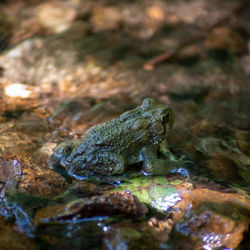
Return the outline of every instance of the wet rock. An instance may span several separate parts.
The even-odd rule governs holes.
[[[247,184],[249,180],[249,174],[248,167],[250,164],[250,158],[238,149],[236,145],[231,143],[231,145],[224,140],[213,138],[208,138],[201,140],[198,150],[199,149],[204,154],[210,158],[206,162],[211,174],[216,178],[220,180],[235,183],[240,183],[244,181],[244,184]]]
[[[159,241],[163,243],[166,243],[169,238],[169,236],[171,232],[174,225],[174,222],[172,217],[171,215],[166,218],[162,220],[155,218],[157,217],[153,217],[148,221],[148,225],[151,226],[155,233]]]
[[[14,208],[15,207],[19,207],[19,209],[22,209],[27,214],[27,218],[33,219],[34,216],[37,210],[44,207],[50,205],[48,204],[52,204],[56,203],[52,199],[45,197],[40,196],[36,196],[25,193],[18,193],[18,191],[11,193],[6,199],[8,207],[9,206]]]
[[[140,203],[136,197],[132,195],[130,191],[122,191],[106,194],[99,196],[94,196],[90,198],[83,198],[72,202],[72,203],[68,204],[66,208],[65,215],[58,216],[57,220],[77,217],[76,218],[94,217],[93,216],[107,215],[120,214],[136,216],[141,217],[145,216],[148,211],[147,207],[142,203]]]
[[[185,246],[191,249],[198,248],[204,248],[208,247],[213,248],[223,247],[228,248],[234,248],[238,246],[247,230],[250,222],[249,219],[250,205],[248,200],[242,195],[217,188],[217,190],[211,190],[204,188],[194,188],[190,189],[186,186],[180,185],[180,190],[182,193],[183,200],[176,204],[173,208],[172,213],[174,221],[176,222],[171,236],[170,247],[173,243],[177,249],[181,249]]]
[[[71,98],[74,93],[74,97],[81,96],[96,96],[104,98],[119,93],[122,86],[128,86],[127,77],[125,79],[120,72],[112,72],[112,70],[106,68],[108,63],[113,60],[111,55],[122,45],[113,39],[114,45],[110,48],[110,52],[103,55],[98,53],[110,43],[109,39],[102,34],[94,35],[87,38],[83,39],[86,35],[86,25],[83,23],[73,25],[67,32],[62,34],[53,36],[49,36],[45,38],[37,38],[29,39],[21,43],[4,54],[0,56],[0,67],[4,68],[2,79],[8,82],[16,82],[31,83],[39,86],[39,91],[44,92],[48,94],[57,92],[59,96],[66,91]],[[127,89],[127,94],[131,89]]]
[[[35,228],[33,222],[34,216],[37,210],[48,205],[52,203],[53,204],[53,200],[49,199],[46,197],[35,196],[27,194],[20,193],[19,194],[18,191],[14,192],[13,192],[9,195],[5,199],[2,204],[5,209],[6,214],[4,216],[10,220],[13,221],[13,226],[16,230],[20,232],[24,232],[27,236],[32,237],[34,236],[34,232]]]
[[[52,221],[77,221],[86,218],[101,216],[116,215],[114,214],[123,215],[133,216],[140,217],[144,217],[148,213],[148,209],[144,204],[139,202],[129,191],[122,191],[118,192],[113,192],[95,196],[77,199],[77,193],[73,194],[71,198],[70,197],[62,196],[57,197],[56,200],[63,200],[62,204],[58,204],[46,207],[37,211],[35,221],[37,225],[41,221],[49,220]]]
[[[187,237],[193,242],[193,246],[205,248],[209,248],[213,249],[221,247],[226,248],[236,248],[241,241],[243,237],[243,233],[247,227],[247,222],[234,220],[228,216],[220,214],[216,211],[212,211],[206,206],[198,207],[198,211],[194,210],[186,214],[175,226],[175,231],[178,232],[178,237]],[[182,245],[182,243],[177,243],[178,245]]]
[[[66,202],[70,202],[75,200],[79,198],[85,197],[89,197],[99,195],[101,195],[114,189],[115,188],[110,185],[103,185],[105,184],[100,185],[90,182],[76,181],[75,185],[74,183],[63,193],[55,197],[56,202],[57,201]]]
[[[39,162],[39,160],[44,163],[48,161],[49,157],[52,153],[54,148],[56,147],[56,143],[46,142],[48,143],[44,143],[40,148],[35,151],[33,155],[36,157]]]
[[[33,115],[29,115],[25,116],[21,116],[23,117],[17,121],[15,128],[18,131],[27,134],[36,134],[38,137],[38,133],[46,133],[48,130],[48,125],[47,121],[40,117]]]
[[[100,249],[101,243],[102,245],[103,228],[106,228],[103,224],[103,220],[102,219],[95,221],[82,221],[79,223],[75,222],[73,223],[58,223],[52,222],[42,223],[37,226],[35,234],[37,239],[39,239],[39,246],[46,249],[74,249],[78,250],[85,249],[91,249],[96,250]]]
[[[1,215],[3,216],[7,219],[11,221],[13,221],[13,228],[17,231],[26,235],[29,237],[33,237],[34,228],[31,219],[28,214],[24,211],[22,207],[15,203],[9,203],[8,200],[6,200],[4,201],[5,211],[6,213]]]
[[[205,41],[205,46],[209,49],[217,49],[219,48],[231,51],[235,53],[243,53],[246,48],[246,43],[242,37],[235,31],[227,27],[220,27],[215,29],[214,29],[211,34],[208,35]]]
[[[137,199],[127,192],[116,192],[97,196],[93,196],[89,198],[76,199],[72,196],[71,199],[72,201],[64,203],[50,206],[44,208],[37,211],[35,221],[37,225],[41,221],[49,220],[54,221],[76,221],[81,220],[85,218],[101,216],[114,215],[116,214],[133,216],[140,217],[144,217],[148,210],[146,206],[138,201]]]
[[[12,189],[14,190],[18,184],[21,178],[22,174],[22,167],[20,162],[16,159],[10,159],[6,160],[2,158],[0,158],[0,185],[1,183],[0,190],[0,199],[4,197],[6,189]]]
[[[22,155],[23,169],[23,177],[19,184],[19,188],[18,189],[20,193],[28,193],[34,195],[52,197],[50,196],[56,195],[65,190],[69,184],[63,177],[48,168],[46,161],[42,162],[40,158],[35,155],[26,154],[28,155]]]
[[[2,154],[9,155],[7,154],[15,155],[19,153],[22,153],[31,151],[37,148],[38,147],[38,143],[29,136],[24,134],[25,135],[15,132],[17,131],[10,130],[12,131],[5,131],[1,136],[0,134],[0,138],[2,141],[0,149],[0,151]]]
[[[78,39],[85,34],[85,24],[76,27],[77,31],[72,28],[71,32],[65,34],[65,39],[62,40],[58,37],[50,37],[45,39],[39,38],[29,39],[21,43],[0,57],[0,63],[4,70],[3,76],[7,77],[9,82],[26,82],[31,83],[42,81],[57,82],[61,77],[65,77],[71,66],[77,64],[78,60],[76,54],[77,46],[80,46]],[[70,38],[71,42],[67,44],[66,39]],[[65,54],[61,52],[61,48],[64,48]],[[13,69],[15,60],[15,70]],[[56,57],[60,57],[57,61]],[[65,55],[67,50],[67,56]]]
[[[47,206],[43,207],[37,211],[35,215],[34,222],[37,226],[40,222],[41,221],[47,220],[51,218],[55,218],[64,214],[68,215],[70,219],[71,213],[66,211],[67,206],[70,206],[71,203],[77,202],[81,203],[82,196],[83,197],[87,197],[104,195],[102,194],[109,191],[114,188],[109,185],[98,185],[93,183],[85,182],[75,182],[77,183],[72,183],[72,186],[68,187],[65,192],[62,191],[59,195],[53,196],[50,203]],[[90,198],[86,199],[84,200],[90,200]],[[84,206],[84,204],[81,205]]]
[[[35,249],[35,244],[32,239],[28,238],[26,235],[21,233],[14,229],[12,224],[6,222],[3,217],[0,217],[0,232],[1,230],[0,239],[0,249],[16,249],[23,250],[28,249],[32,250]]]
[[[180,185],[178,189],[182,195],[183,199],[179,202],[172,208],[174,212],[173,215],[174,220],[177,221],[181,219],[185,214],[188,207],[198,207],[205,203],[210,203],[215,204],[213,203],[225,204],[225,207],[229,205],[235,207],[239,206],[244,211],[250,211],[250,204],[244,196],[237,193],[232,192],[232,190],[224,189],[224,190],[219,187],[215,185],[210,189],[202,187],[200,188],[195,188],[194,186],[186,185],[184,182],[184,185]],[[195,187],[200,185],[195,184]]]
[[[120,98],[127,101],[118,108],[117,106],[118,97],[112,98],[96,99],[92,98],[76,98],[71,100],[67,100],[62,103],[60,103],[54,112],[49,119],[52,124],[56,121],[61,121],[61,125],[58,132],[60,133],[64,132],[61,130],[67,131],[71,135],[79,136],[81,139],[84,135],[86,130],[93,125],[104,122],[117,116],[129,109],[134,108],[136,105],[133,104],[133,100],[128,99],[128,97],[120,95]],[[129,102],[129,104],[126,103]],[[71,130],[68,129],[71,128]]]
[[[202,103],[207,95],[209,94],[209,88],[202,86],[197,86],[199,85],[191,87],[189,88],[191,89],[181,89],[175,92],[169,92],[168,94],[171,99],[179,101],[186,100],[190,99],[195,101],[197,103]]]
[[[34,115],[30,115],[24,114],[18,119],[14,122],[13,120],[0,126],[0,131],[3,131],[0,134],[1,145],[0,146],[0,152],[7,154],[15,155],[19,153],[30,152],[38,148],[45,138],[49,138],[48,129],[48,122],[44,119],[38,116]],[[9,111],[8,116],[16,115],[13,112]]]
[[[248,117],[250,102],[249,97],[248,99],[249,93],[249,85],[247,84],[242,86],[241,90],[235,90],[235,93],[231,93],[225,92],[220,93],[219,96],[210,101],[206,102],[200,111],[203,117],[205,114],[205,119],[207,119],[210,125],[214,125],[216,127],[226,128],[230,127],[234,127],[242,129],[247,129],[250,127],[250,123]],[[232,81],[232,85],[228,87],[233,89],[235,85]],[[224,101],[222,103],[221,101],[224,97]]]
[[[145,223],[128,223],[119,223],[113,226],[105,228],[106,233],[103,238],[102,243],[102,248],[105,249],[125,249],[123,250],[132,249],[160,249],[160,245],[154,232],[150,226]]]

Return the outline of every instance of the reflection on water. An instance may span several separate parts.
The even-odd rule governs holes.
[[[168,196],[162,197],[157,198],[159,199],[154,200],[151,202],[151,206],[161,211],[166,211],[170,208],[174,206],[177,202],[182,200],[180,193],[176,192]]]
[[[204,249],[207,250],[211,250],[215,248],[218,248],[222,246],[221,237],[222,236],[214,233],[210,233],[212,234],[205,234],[202,238],[202,239],[205,244],[203,246]]]

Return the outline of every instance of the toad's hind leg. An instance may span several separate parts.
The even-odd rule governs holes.
[[[79,156],[74,159],[72,163],[72,171],[77,172],[78,175],[82,173],[83,175],[87,173],[91,173],[101,175],[108,175],[121,174],[124,172],[125,168],[125,159],[121,155],[105,151],[107,152],[99,152],[96,154],[86,155]]]
[[[104,174],[105,175],[110,174],[114,175],[115,174],[121,174],[125,171],[125,167],[126,163],[124,157],[118,154],[111,152],[102,152],[97,155],[97,164],[96,171],[97,171]]]

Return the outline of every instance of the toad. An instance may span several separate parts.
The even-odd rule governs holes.
[[[160,104],[154,99],[146,98],[141,105],[120,115],[119,117],[92,127],[86,132],[85,137],[81,140],[73,140],[60,143],[55,149],[49,160],[49,166],[54,169],[60,166],[64,167],[68,174],[78,179],[85,179],[91,176],[107,176],[121,174],[125,172],[128,166],[142,162],[144,174],[160,175],[164,175],[170,172],[173,167],[176,167],[177,160],[167,149],[167,139],[166,137],[174,122],[174,113],[170,107]]]

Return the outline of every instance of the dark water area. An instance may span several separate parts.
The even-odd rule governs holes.
[[[0,249],[212,249],[250,249],[249,236],[250,146],[250,26],[248,1],[200,1],[96,1],[80,0],[50,1],[7,0],[0,2],[0,233]],[[133,161],[136,152],[142,151],[137,134],[146,123],[144,119],[152,109],[123,114],[141,105],[145,97],[152,98],[165,107],[171,107],[175,115],[173,126],[167,135],[164,147],[157,148],[157,158],[171,160],[163,166],[170,171],[155,176],[145,172],[141,162]],[[102,152],[112,144],[114,152],[124,152],[126,147],[121,142],[129,142],[125,162],[133,162],[119,175],[104,175],[111,165],[111,151],[101,167],[101,174],[93,169],[82,179],[66,160],[67,152],[77,149],[88,128],[121,116],[134,129],[129,132],[120,125],[105,129],[99,134],[93,129],[94,137]],[[48,163],[55,147],[62,142],[72,146],[62,148],[53,164]],[[158,119],[156,125],[149,122],[154,131],[162,131]],[[90,146],[88,159],[92,161],[94,152]],[[78,156],[83,161],[84,153]],[[86,144],[81,147],[86,151]]]

